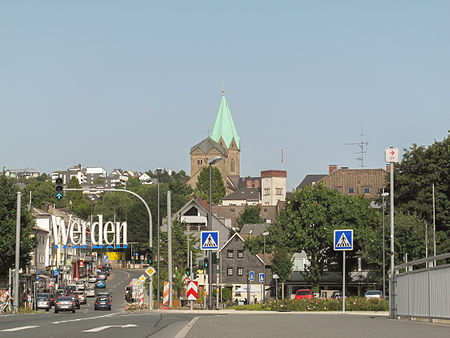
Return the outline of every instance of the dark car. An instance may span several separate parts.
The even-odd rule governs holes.
[[[339,291],[334,291],[331,296],[331,299],[342,299],[343,297],[343,293]],[[346,298],[348,298],[347,295]]]
[[[58,298],[57,299],[55,303],[55,313],[57,313],[60,311],[72,311],[72,313],[75,313],[75,303],[73,298],[69,296],[62,296]]]
[[[103,297],[103,296],[97,298],[95,304],[95,310],[105,309],[107,310],[111,310],[111,302],[109,298],[107,297]]]
[[[107,298],[111,301],[112,300],[112,296],[111,296],[110,292],[106,291],[97,291],[96,297],[98,298],[102,297],[106,297]]]
[[[37,309],[44,309],[48,312],[51,308],[51,301],[50,297],[41,295],[40,297],[38,294],[36,301],[36,305]]]

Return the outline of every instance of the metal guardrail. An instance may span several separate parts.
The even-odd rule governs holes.
[[[394,317],[408,317],[412,319],[419,318],[428,318],[431,322],[435,319],[450,319],[450,253],[440,255],[413,261],[399,265],[394,267],[395,275],[394,287],[395,289],[394,307],[395,313]],[[417,265],[421,265],[418,270],[413,270]],[[444,261],[442,265],[437,265],[436,262],[441,262]]]

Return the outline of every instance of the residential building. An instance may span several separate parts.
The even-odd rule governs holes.
[[[28,168],[24,168],[26,169],[7,169],[5,172],[5,176],[12,178],[18,178],[16,179],[24,178],[26,179],[31,178],[35,178],[39,176],[40,175],[38,171],[34,169]]]
[[[222,205],[227,206],[236,206],[241,205],[239,206],[252,205],[257,205],[261,204],[260,189],[256,188],[250,188],[244,187],[226,196],[222,200]]]
[[[261,176],[262,202],[263,205],[276,205],[279,201],[283,202],[286,201],[286,184],[287,172],[280,170],[268,170],[261,172]]]

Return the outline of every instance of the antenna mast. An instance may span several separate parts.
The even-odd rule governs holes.
[[[360,142],[350,143],[344,143],[344,145],[347,145],[358,146],[360,150],[354,153],[355,154],[360,155],[354,159],[359,160],[361,164],[361,168],[364,168],[364,155],[367,153],[366,148],[369,143],[365,141],[364,140],[364,134],[360,134],[361,140]]]

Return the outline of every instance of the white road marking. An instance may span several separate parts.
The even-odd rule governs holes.
[[[188,334],[192,327],[193,327],[200,317],[198,316],[196,317],[195,317],[180,331],[178,333],[175,337],[176,338],[185,338],[187,334]]]
[[[110,314],[101,316],[90,317],[86,318],[81,318],[68,320],[52,322],[52,324],[58,324],[70,322],[74,322],[87,320],[91,320],[101,318],[105,318],[110,317],[115,315],[115,313]]]
[[[89,333],[98,332],[102,331],[106,329],[113,328],[128,328],[137,327],[137,325],[133,324],[127,324],[125,325],[115,325],[103,326],[87,330],[82,331],[82,332]]]
[[[21,326],[23,327],[18,327],[14,328],[1,330],[0,332],[13,332],[27,329],[36,328],[40,326]]]

